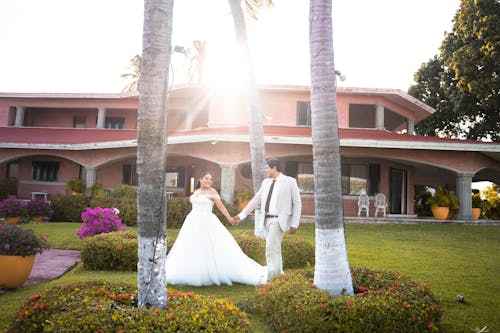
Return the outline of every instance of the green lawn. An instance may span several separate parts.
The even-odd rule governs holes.
[[[500,282],[500,227],[488,226],[466,226],[451,224],[402,225],[375,225],[347,224],[346,233],[350,264],[354,266],[365,266],[402,272],[428,285],[440,300],[443,311],[444,332],[473,332],[475,328],[488,327],[489,332],[500,332]],[[48,287],[62,282],[81,281],[98,278],[117,281],[136,283],[136,272],[92,272],[83,270],[81,264],[60,279],[41,285],[23,288],[0,296],[0,331],[4,330],[8,322],[14,315],[16,310],[26,297]],[[49,240],[54,248],[77,249],[82,245],[75,232],[81,225],[74,223],[43,223],[28,225],[40,233],[49,235]],[[184,287],[179,289],[236,301],[253,293],[256,287],[237,284],[232,287]],[[298,234],[314,243],[314,225],[304,223],[299,229]],[[266,332],[266,328],[261,322],[261,318],[250,316],[253,328],[256,332]],[[236,227],[231,227],[230,230],[254,229],[252,224],[244,223]],[[454,298],[458,294],[465,296],[465,303],[457,303]],[[176,236],[179,230],[169,230],[169,235]]]

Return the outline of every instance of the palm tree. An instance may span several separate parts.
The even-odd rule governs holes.
[[[137,203],[138,209],[138,305],[157,308],[165,308],[167,303],[166,282],[166,217],[165,176],[167,149],[167,110],[168,84],[168,73],[170,57],[172,30],[173,0],[145,0],[144,17],[142,62],[141,66],[138,121],[138,138],[137,169],[139,182]]]
[[[336,104],[336,74],[334,64],[334,57],[332,35],[332,0],[310,0],[310,58],[311,88],[311,109],[315,202],[316,252],[314,283],[320,289],[327,290],[331,295],[336,296],[342,294],[353,295],[353,289],[345,241],[342,202],[340,147],[338,132],[338,120]]]
[[[248,44],[246,26],[241,0],[229,0],[229,3],[234,23],[237,45],[244,59],[245,71],[243,76],[246,81],[244,86],[247,92],[248,106],[249,141],[250,147],[250,156],[254,193],[257,192],[265,176],[265,155],[264,134],[262,117],[262,113],[260,109],[260,99],[254,75],[253,66]],[[244,0],[246,11],[251,17],[256,18],[257,9],[263,6],[272,6],[272,1],[268,0]]]
[[[141,67],[141,55],[137,54],[130,59],[130,66],[127,73],[121,74],[120,76],[123,80],[130,81],[122,90],[122,92],[133,92],[139,90],[139,82]]]
[[[207,49],[207,41],[203,40],[196,40],[192,42],[193,46],[193,54],[189,58],[189,64],[188,73],[189,79],[188,83],[191,84],[195,76],[197,76],[197,83],[201,85],[203,82],[203,77],[205,70],[204,65],[208,54]]]

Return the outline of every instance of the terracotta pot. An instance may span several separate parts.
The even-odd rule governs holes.
[[[6,217],[5,219],[5,223],[8,224],[16,224],[20,221],[21,217],[19,216],[9,216],[11,217]]]
[[[477,221],[479,218],[481,214],[481,208],[472,208],[472,213],[474,221]]]
[[[42,222],[44,217],[45,216],[33,216],[32,219],[33,221],[38,222]]]
[[[11,288],[19,288],[25,283],[29,276],[33,267],[35,255],[27,256],[26,257],[18,256],[0,255],[0,286]]]
[[[433,217],[437,220],[445,220],[448,218],[449,212],[449,207],[442,207],[434,206],[432,207],[432,211]]]

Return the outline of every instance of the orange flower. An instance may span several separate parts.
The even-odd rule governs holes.
[[[121,251],[123,248],[124,247],[120,244],[119,243],[116,247],[117,252],[118,251]]]

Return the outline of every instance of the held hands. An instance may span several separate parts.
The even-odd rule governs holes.
[[[293,234],[296,233],[297,229],[298,228],[292,227],[291,227],[289,232],[291,233],[289,234]]]
[[[237,216],[233,217],[229,217],[231,218],[227,220],[231,223],[231,225],[235,225],[239,224],[239,223],[241,219]]]

